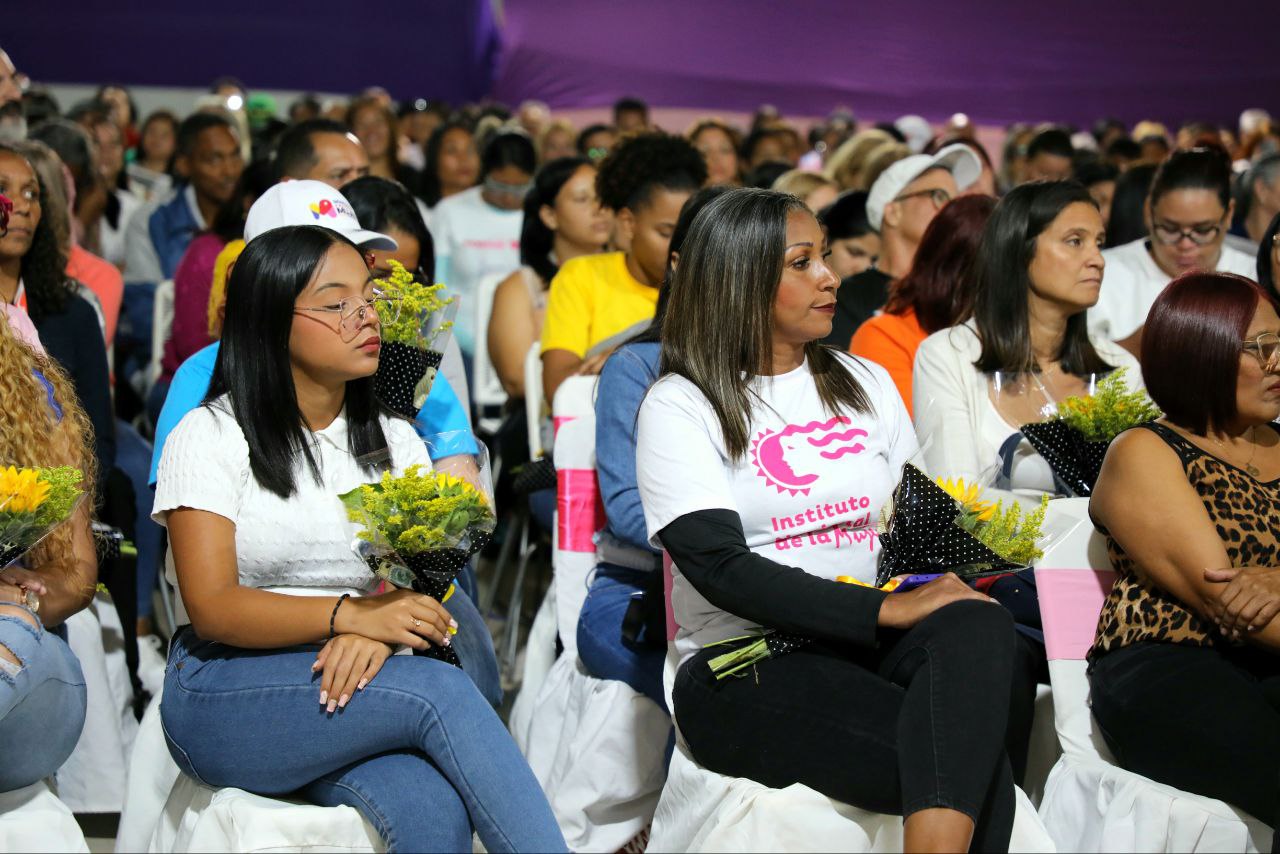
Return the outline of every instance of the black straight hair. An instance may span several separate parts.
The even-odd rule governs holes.
[[[284,226],[262,234],[249,243],[235,265],[227,287],[226,313],[221,343],[204,406],[225,394],[229,397],[233,413],[248,443],[251,469],[257,482],[265,489],[287,500],[298,487],[295,472],[299,457],[304,459],[317,483],[321,482],[320,468],[297,401],[290,360],[289,343],[296,297],[309,285],[329,250],[343,245],[358,253],[357,247],[344,236],[321,226]],[[388,414],[373,392],[373,376],[348,381],[345,398],[349,450],[357,460],[368,459],[388,446],[379,417]]]
[[[451,132],[461,130],[474,140],[474,131],[471,123],[461,118],[452,118],[438,125],[428,139],[425,149],[425,163],[420,182],[420,196],[429,207],[433,207],[442,199],[442,189],[439,177],[439,161],[445,136]]]
[[[520,255],[521,263],[531,268],[540,279],[544,288],[548,288],[560,267],[550,258],[556,234],[541,220],[540,211],[543,206],[554,207],[556,198],[567,182],[583,167],[594,168],[593,162],[584,157],[565,157],[553,160],[543,165],[534,176],[533,187],[525,198],[520,243]]]
[[[1112,205],[1110,220],[1107,224],[1107,247],[1114,247],[1147,237],[1148,231],[1146,224],[1144,207],[1156,169],[1153,164],[1138,164],[1121,173],[1117,179]]]
[[[1272,261],[1272,249],[1280,230],[1280,212],[1270,221],[1270,223],[1260,242],[1256,263],[1257,281],[1273,302],[1280,304],[1280,292],[1277,288],[1277,272],[1274,268]]]
[[[860,237],[873,233],[866,214],[867,191],[850,190],[842,193],[831,203],[817,213],[818,223],[825,228],[829,241]]]
[[[1036,254],[1039,236],[1071,204],[1082,203],[1098,208],[1086,189],[1075,181],[1034,182],[1014,188],[1000,200],[986,224],[975,262],[974,279],[976,294],[973,317],[983,349],[974,366],[980,371],[1034,372],[1040,370],[1031,347],[1029,320],[1030,266]],[[1065,335],[1057,356],[1065,372],[1080,376],[1114,370],[1098,355],[1088,336],[1086,312],[1082,311],[1068,319]]]
[[[273,159],[275,177],[277,181],[287,178],[303,178],[318,162],[312,137],[319,134],[329,134],[348,135],[348,130],[345,125],[331,119],[321,117],[304,121],[289,128],[278,138]]]
[[[237,129],[230,119],[220,113],[204,112],[197,112],[187,117],[179,124],[176,137],[175,156],[188,156],[193,153],[197,141],[200,135],[206,131],[215,128],[224,128],[238,140],[239,134]]]
[[[514,131],[504,131],[495,135],[485,146],[481,156],[481,178],[487,177],[491,172],[506,166],[513,166],[532,176],[537,168],[537,153],[532,141],[526,133]]]
[[[363,176],[344,185],[340,191],[349,202],[362,228],[379,232],[392,228],[414,237],[419,243],[419,269],[427,285],[434,281],[435,271],[434,240],[420,213],[417,202],[408,188],[398,182],[375,176]]]
[[[1058,128],[1049,128],[1035,135],[1028,144],[1026,156],[1030,159],[1043,152],[1051,155],[1069,158],[1073,156],[1074,150],[1070,136],[1064,131]]]
[[[1224,210],[1229,207],[1231,199],[1231,167],[1228,156],[1222,149],[1215,147],[1202,147],[1176,151],[1161,163],[1155,172],[1149,194],[1150,205],[1153,209],[1164,194],[1181,189],[1203,189],[1212,191],[1216,194]]]

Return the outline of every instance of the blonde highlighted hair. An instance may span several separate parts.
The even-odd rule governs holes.
[[[12,329],[5,314],[0,312],[0,378],[0,465],[26,467],[74,466],[82,471],[85,507],[92,513],[96,475],[92,425],[78,401],[69,378],[51,358],[38,354],[19,339]],[[64,524],[56,528],[27,558],[33,567],[70,567],[74,565],[74,525]],[[51,403],[49,391],[36,372],[50,382],[53,398],[61,412],[60,418]]]

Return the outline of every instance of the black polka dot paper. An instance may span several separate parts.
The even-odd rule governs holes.
[[[415,418],[421,406],[415,404],[415,398],[422,400],[425,396],[417,397],[415,392],[428,371],[438,369],[443,357],[440,352],[413,347],[402,343],[394,342],[382,344],[378,368],[374,380],[375,394],[393,411],[409,419]]]
[[[1099,474],[1109,441],[1090,441],[1078,430],[1059,420],[1050,421],[1025,425],[1020,429],[1026,439],[1047,462],[1058,481],[1076,496],[1084,497],[1090,496]]]

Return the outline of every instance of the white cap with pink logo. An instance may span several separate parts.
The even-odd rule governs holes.
[[[312,180],[290,180],[272,186],[255,201],[247,215],[244,231],[246,244],[265,232],[285,226],[314,225],[325,227],[343,235],[362,248],[394,251],[398,246],[390,236],[361,228],[350,203],[342,194],[325,183]]]

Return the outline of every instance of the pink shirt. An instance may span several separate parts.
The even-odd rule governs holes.
[[[21,307],[0,301],[0,306],[6,316],[9,327],[17,338],[25,343],[37,352],[43,354],[45,350],[39,338],[37,331],[27,313]]]
[[[174,274],[174,318],[170,335],[165,344],[162,366],[162,378],[171,379],[179,366],[190,356],[213,342],[208,333],[208,303],[212,286],[216,259],[226,244],[222,238],[212,233],[204,233],[192,239]]]

